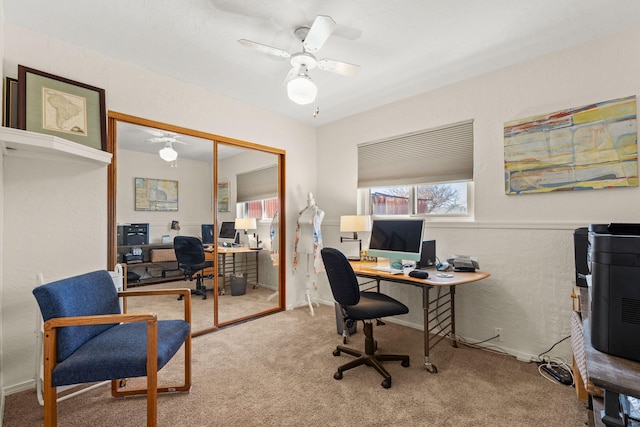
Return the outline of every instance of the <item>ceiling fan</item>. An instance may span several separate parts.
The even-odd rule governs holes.
[[[173,143],[186,144],[186,143],[178,139],[181,135],[173,132],[157,130],[159,129],[145,128],[144,131],[153,136],[145,140],[146,141],[152,143],[164,143],[164,147],[159,150],[159,156],[164,160],[168,162],[176,162],[178,155],[177,151],[173,147]]]
[[[360,70],[360,66],[330,59],[323,59],[317,60],[313,54],[319,51],[336,27],[335,21],[329,16],[319,15],[315,19],[311,27],[299,27],[293,33],[302,43],[302,51],[291,54],[285,50],[244,39],[237,40],[240,44],[266,54],[283,58],[289,58],[292,66],[282,82],[287,88],[289,98],[294,102],[303,105],[311,103],[315,100],[317,93],[317,87],[308,74],[309,70],[316,68],[345,76],[352,76]]]

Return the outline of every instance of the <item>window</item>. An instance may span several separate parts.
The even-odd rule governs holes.
[[[278,198],[272,198],[270,199],[261,200],[239,203],[237,205],[238,212],[238,217],[262,219],[272,219],[278,209]]]
[[[381,187],[369,188],[367,197],[369,206],[368,213],[375,215],[407,215],[411,214],[434,215],[468,215],[467,196],[467,190],[468,186],[466,182],[426,184],[411,186]]]
[[[364,211],[374,215],[426,215],[451,216],[470,215],[471,209],[469,196],[473,178],[473,121],[466,121],[429,130],[412,133],[358,146],[358,187],[361,198],[364,202]]]
[[[237,181],[237,213],[238,217],[254,218],[259,219],[272,219],[278,208],[278,182],[277,165],[273,165],[268,167],[236,175]]]

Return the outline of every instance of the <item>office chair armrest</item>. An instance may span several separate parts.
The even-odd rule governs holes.
[[[191,290],[186,288],[171,288],[169,289],[139,290],[127,290],[118,292],[118,297],[124,297],[125,299],[129,297],[146,296],[177,295],[181,295],[184,302],[184,320],[190,324],[191,324]]]

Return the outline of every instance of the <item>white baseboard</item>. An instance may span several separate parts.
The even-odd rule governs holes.
[[[497,345],[497,343],[491,343],[491,346],[499,351],[501,351],[508,355],[515,357],[518,361],[527,362],[527,363],[537,358],[537,355],[525,353],[517,350]],[[422,331],[423,331],[423,325],[410,322],[401,319],[389,317],[384,319],[387,321]],[[313,302],[325,305],[333,306],[334,302],[333,301],[313,300]],[[460,337],[471,343],[478,341],[478,339],[461,336]],[[288,311],[295,308],[299,308],[305,305],[301,303],[302,304],[292,305],[287,307]]]
[[[35,380],[31,379],[31,380],[16,384],[5,387],[2,388],[3,397],[16,393],[31,389],[35,389]]]
[[[508,355],[515,357],[518,360],[524,362],[530,362],[537,357],[537,355],[529,354],[516,350],[501,346],[496,343],[491,343],[491,346],[499,352],[501,351]],[[395,323],[423,331],[423,325],[405,321],[395,318],[385,318],[385,321],[389,321],[391,323]],[[473,338],[466,337],[458,335],[463,339],[471,343],[479,341],[477,339]]]

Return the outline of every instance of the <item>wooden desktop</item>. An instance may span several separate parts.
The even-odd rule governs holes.
[[[376,280],[378,288],[381,281],[417,286],[422,288],[423,298],[424,355],[424,366],[430,373],[436,373],[438,368],[430,361],[429,351],[444,338],[449,337],[453,346],[457,348],[457,341],[455,331],[455,286],[475,282],[490,277],[489,273],[478,271],[472,272],[439,272],[435,269],[428,271],[429,275],[428,279],[422,279],[372,269],[378,265],[377,263],[352,261],[351,264],[356,276]],[[439,288],[448,290],[445,294],[440,295],[434,300],[430,302],[429,290],[432,288]],[[440,336],[432,343],[430,337],[431,332]],[[439,273],[443,273],[452,277],[438,277]],[[434,326],[430,328],[430,323],[438,320]],[[431,319],[430,313],[435,314]]]

